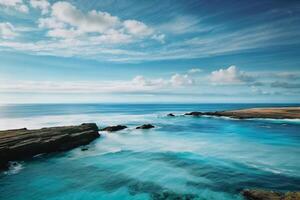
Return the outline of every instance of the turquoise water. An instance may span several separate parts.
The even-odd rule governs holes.
[[[235,120],[224,118],[179,116],[174,118],[165,116],[170,112],[177,114],[182,114],[189,111],[207,111],[254,107],[279,106],[283,105],[244,104],[216,104],[168,105],[118,104],[44,105],[40,105],[13,105],[0,107],[0,130],[25,127],[30,128],[36,128],[59,125],[80,124],[84,122],[96,122],[99,127],[121,124],[128,125],[128,129],[114,133],[102,133],[101,137],[90,144],[88,151],[81,151],[79,147],[71,151],[46,155],[39,155],[32,159],[20,162],[14,167],[7,171],[0,174],[0,199],[11,200],[51,200],[74,199],[78,200],[103,199],[190,199],[217,200],[242,199],[239,193],[242,188],[263,188],[282,191],[293,190],[300,190],[300,120]],[[157,127],[151,130],[135,130],[134,127],[145,123],[152,123]]]

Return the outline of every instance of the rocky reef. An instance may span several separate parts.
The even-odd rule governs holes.
[[[0,169],[7,169],[9,161],[20,160],[26,159],[38,154],[48,153],[68,150],[79,146],[88,144],[89,143],[100,136],[98,132],[98,126],[94,123],[87,123],[76,126],[66,126],[46,128],[39,129],[33,130],[27,130],[27,128],[2,131],[0,131]]]
[[[150,129],[156,127],[154,125],[150,124],[146,124],[136,127],[136,129]]]
[[[100,129],[100,131],[104,131],[113,132],[122,130],[126,128],[127,128],[127,126],[121,125],[117,125],[115,126],[110,126]]]
[[[174,117],[176,116],[172,113],[170,113],[166,116],[170,117]]]
[[[196,116],[196,117],[205,115],[208,116],[228,117],[238,119],[243,119],[260,118],[281,119],[300,119],[300,107],[278,107],[274,108],[254,108],[248,109],[234,110],[226,111],[206,112],[195,112],[185,113],[185,115]]]
[[[300,192],[288,192],[284,193],[280,192],[271,191],[259,189],[254,189],[248,190],[248,189],[242,191],[242,195],[248,200],[300,200]]]

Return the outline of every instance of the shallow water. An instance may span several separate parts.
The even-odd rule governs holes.
[[[78,124],[85,122],[95,122],[100,126],[122,124],[129,126],[126,130],[114,133],[103,133],[101,137],[90,144],[88,151],[82,151],[78,148],[68,152],[37,156],[33,159],[22,162],[0,175],[0,199],[10,200],[37,199],[142,199],[174,199],[178,198],[211,199],[242,199],[239,193],[242,188],[263,188],[283,191],[292,190],[300,190],[300,122],[296,120],[234,120],[226,118],[180,116],[176,117],[166,117],[166,113],[182,114],[189,111],[207,111],[254,107],[279,106],[284,105],[247,105],[239,104],[145,105],[141,104],[135,105],[105,104],[53,105],[13,105],[0,107],[0,130],[25,127],[32,128],[61,125]],[[153,123],[157,128],[150,130],[135,130],[134,127],[144,123]]]

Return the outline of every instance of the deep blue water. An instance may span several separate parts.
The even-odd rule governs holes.
[[[0,199],[12,200],[46,200],[78,199],[82,200],[99,199],[171,199],[187,197],[192,197],[205,200],[242,199],[239,193],[242,188],[262,188],[282,191],[293,190],[300,190],[300,120],[236,120],[224,118],[179,116],[174,118],[166,116],[170,111],[178,115],[191,111],[210,111],[257,107],[296,106],[285,104],[145,104],[28,104],[26,105],[6,105],[0,106],[0,130],[25,127],[30,128],[39,128],[49,126],[79,124],[86,122],[95,122],[100,127],[121,124],[128,125],[128,129],[114,133],[102,133],[101,137],[90,144],[88,151],[82,151],[78,148],[67,152],[37,156],[30,160],[19,162],[18,166],[0,174]],[[145,123],[153,123],[157,128],[150,130],[135,130],[134,127]]]

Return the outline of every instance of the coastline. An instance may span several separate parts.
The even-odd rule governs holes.
[[[6,169],[9,161],[20,160],[39,154],[66,150],[90,143],[91,141],[100,136],[98,126],[94,123],[87,124],[83,124],[76,126],[69,126],[53,127],[30,130],[24,129],[15,129],[0,131],[0,169]],[[257,118],[264,119],[300,119],[300,107],[272,107],[268,108],[255,108],[232,110],[209,112],[201,112],[195,111],[183,114],[186,116],[191,116],[198,117],[203,116],[226,117],[237,119],[253,119]],[[101,131],[110,130],[110,128],[115,128],[114,126],[99,130]],[[175,117],[174,113],[169,113],[166,117]],[[125,126],[121,126],[121,129],[128,128]],[[118,130],[118,125],[115,130]]]
[[[257,108],[237,110],[222,111],[210,112],[198,112],[186,113],[187,115],[198,116],[200,117],[206,115],[219,117],[223,116],[238,119],[242,119],[265,118],[263,117],[257,117],[258,112],[260,116],[265,115],[267,119],[272,118],[269,116],[276,116],[273,119],[279,119],[290,118],[291,116],[282,115],[278,114],[278,113],[282,113],[286,109],[290,111],[291,109],[298,111],[299,107],[295,108]],[[63,135],[70,130],[75,129],[82,126],[86,126],[88,124],[84,124],[77,126],[69,126],[46,128],[39,129],[35,130],[19,129],[12,130],[0,131],[0,144],[1,144],[1,140],[7,137],[13,137],[14,133],[16,138],[19,137],[19,142],[22,143],[22,139],[26,139],[26,143],[30,141],[30,138],[22,137],[28,134],[32,134],[32,132],[41,134],[44,132],[46,132],[52,136],[53,138],[55,130],[62,128],[62,130],[58,131],[59,135]],[[267,189],[262,192],[260,189],[252,188],[247,188],[240,193],[241,196],[244,196],[245,199],[250,199],[250,200],[254,198],[258,199],[268,199],[264,198],[274,194],[274,192]],[[76,145],[72,145],[68,147],[60,147],[56,146],[57,149],[53,149],[47,153],[59,151],[63,151],[80,146],[85,144],[78,138],[73,141]],[[291,199],[298,199],[293,196],[300,194],[296,192],[295,193],[291,187],[289,190],[293,193],[284,194],[286,193],[281,193],[281,190],[275,192],[279,199],[280,198],[289,195],[288,197]],[[137,126],[126,122],[125,125],[130,125],[129,130],[132,131],[134,126],[136,130],[139,127],[149,126],[149,124],[145,124],[141,126],[135,127]],[[103,128],[103,131],[107,131],[109,135],[110,134],[115,134],[109,132],[115,132],[107,128],[115,128],[120,126],[117,126],[112,126]],[[165,120],[171,120],[168,118],[176,117],[176,115],[165,115]],[[85,135],[81,133],[86,131],[79,131],[73,134]],[[272,115],[275,113],[271,111],[274,110],[278,111],[276,115]],[[28,158],[33,155],[27,156],[24,155],[24,159]],[[35,143],[31,143],[31,145],[36,145]],[[119,134],[118,135],[122,135],[122,132]],[[1,136],[1,133],[5,133]],[[112,135],[112,137],[116,136],[116,135]],[[238,189],[237,192],[241,192]],[[261,195],[265,195],[262,198]],[[23,158],[17,159],[22,160]],[[181,118],[176,118],[179,120]],[[197,121],[199,119],[194,119]],[[83,138],[86,136],[82,136]],[[79,142],[80,144],[76,143]],[[1,145],[0,149],[1,151]],[[268,188],[268,186],[265,187]]]
[[[196,111],[188,113],[185,113],[185,115],[198,116],[202,116],[204,115],[209,116],[228,117],[238,119],[251,119],[255,118],[270,119],[300,119],[300,107],[275,107],[271,108],[252,108],[248,109],[232,110],[225,111],[207,112],[198,112]]]

